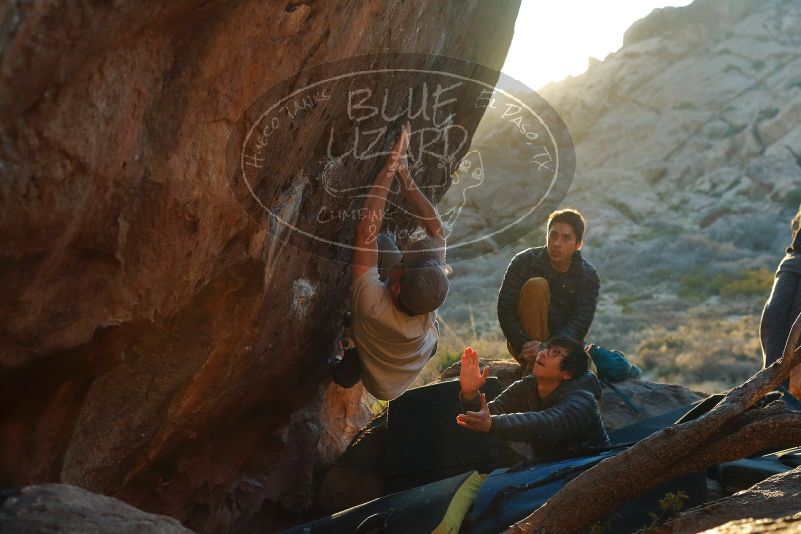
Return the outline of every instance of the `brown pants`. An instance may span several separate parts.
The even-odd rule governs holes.
[[[546,279],[541,277],[536,277],[528,280],[521,289],[518,307],[518,315],[522,326],[529,338],[543,342],[551,338],[548,323],[548,311],[550,303],[550,296],[549,285]],[[518,358],[511,346],[507,343],[508,350],[513,357]]]

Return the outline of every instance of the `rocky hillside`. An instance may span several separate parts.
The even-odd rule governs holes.
[[[578,208],[587,216],[589,228],[583,253],[601,272],[603,297],[589,339],[627,351],[656,379],[685,381],[708,391],[728,386],[752,374],[762,362],[756,337],[759,311],[769,292],[773,272],[790,238],[790,220],[801,202],[801,3],[777,0],[697,0],[687,7],[657,9],[626,32],[623,48],[601,61],[592,60],[586,73],[547,86],[540,92],[565,121],[575,143],[576,171],[567,198],[551,195],[551,202]],[[499,337],[494,300],[507,263],[517,250],[543,243],[544,227],[531,225],[530,234],[513,246],[455,266],[459,276],[442,314],[463,342],[489,342]],[[496,166],[486,170],[486,182],[495,181],[492,191],[465,208],[473,219],[515,219],[527,177],[520,167],[521,152],[513,153],[514,134],[504,121],[487,116],[471,149],[495,157]]]
[[[327,363],[339,336],[347,290],[349,249],[330,245],[352,238],[353,218],[320,220],[321,208],[349,209],[349,200],[328,197],[330,150],[328,131],[351,131],[355,119],[338,91],[321,90],[273,108],[296,122],[281,129],[270,115],[251,116],[272,88],[296,90],[311,82],[301,71],[350,57],[349,69],[380,71],[394,65],[390,53],[439,54],[425,65],[435,71],[448,55],[500,69],[511,39],[518,1],[285,2],[184,0],[172,2],[7,2],[0,4],[0,287],[0,487],[60,481],[120,499],[152,513],[170,515],[196,531],[264,532],[289,523],[308,505],[317,469],[337,456],[370,415],[359,388],[344,392],[330,386]],[[245,166],[262,169],[246,183],[261,208],[255,215],[238,198],[244,186],[228,134],[250,133],[242,125],[266,117],[253,151],[240,155]],[[423,89],[430,76],[421,70],[367,81],[362,89],[382,93],[386,110],[402,108],[408,88]],[[357,189],[373,177],[383,157],[339,159],[338,186]],[[465,103],[465,88],[439,110],[453,113],[464,133],[472,134],[484,110]],[[379,151],[390,147],[392,131],[376,141]],[[493,86],[492,73],[475,74]],[[434,176],[422,175],[420,185],[430,185]]]

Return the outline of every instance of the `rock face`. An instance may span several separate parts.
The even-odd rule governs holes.
[[[654,416],[659,415],[702,399],[706,396],[690,390],[680,384],[666,384],[651,382],[643,380],[626,380],[613,385],[640,410],[635,412],[618,393],[604,385],[602,389],[602,402],[601,411],[607,430],[616,430]]]
[[[547,87],[542,91],[565,119],[577,143],[577,173],[573,201],[584,203],[603,186],[605,195],[586,206],[596,226],[616,229],[604,238],[605,243],[630,238],[671,214],[675,230],[729,241],[721,231],[723,225],[738,233],[744,232],[742,217],[757,224],[756,210],[776,212],[795,210],[799,201],[793,196],[801,178],[801,167],[786,146],[798,152],[801,147],[801,82],[799,78],[801,10],[795,2],[746,0],[698,0],[688,7],[657,10],[628,29],[622,48],[580,76]],[[766,250],[747,243],[734,243],[743,249]]]
[[[801,526],[801,514],[774,519],[763,519],[755,520],[749,519],[732,521],[709,530],[703,532],[706,534],[739,534],[766,533],[788,534],[797,532]]]
[[[14,492],[4,492],[0,497],[0,531],[14,533],[42,534],[54,532],[57,526],[57,532],[93,534],[104,534],[112,532],[122,534],[189,534],[193,533],[173,518],[145,513],[117,499],[95,494],[76,487],[64,484],[46,484],[38,486],[28,486]]]
[[[387,433],[387,414],[385,410],[356,436],[351,444],[324,475],[320,489],[310,515],[316,518],[335,513],[386,495],[384,479]]]
[[[423,52],[463,58],[499,69],[511,38],[518,2],[332,2],[185,1],[168,3],[117,2],[113,4],[6,3],[0,10],[0,167],[3,177],[0,187],[0,280],[4,293],[0,307],[0,486],[61,481],[120,498],[147,511],[168,514],[199,531],[268,531],[295,519],[308,506],[316,468],[335,457],[370,415],[359,388],[345,392],[328,384],[326,363],[336,344],[348,285],[347,250],[331,253],[322,245],[298,247],[293,237],[271,228],[269,218],[249,219],[232,192],[224,154],[230,130],[246,109],[270,87],[307,67],[340,58],[387,52]],[[261,186],[274,192],[264,209],[305,221],[320,208],[321,196],[302,182],[320,175],[319,131],[282,132],[291,150],[265,154],[293,172],[264,177]],[[347,123],[343,107],[323,102],[314,108],[320,126]],[[327,239],[351,236],[352,221],[336,221],[311,227]],[[377,169],[375,161],[346,167],[351,186],[364,185]],[[459,119],[471,132],[481,117],[481,110],[463,108]],[[385,68],[381,55],[365,57],[363,68]]]
[[[748,489],[717,501],[705,504],[688,510],[666,524],[663,532],[668,533],[695,533],[709,529],[713,532],[727,533],[744,532],[798,532],[799,519],[798,515],[801,510],[801,467],[792,471],[772,476]],[[778,528],[771,530],[772,521],[759,520],[776,520],[777,524],[785,529]]]

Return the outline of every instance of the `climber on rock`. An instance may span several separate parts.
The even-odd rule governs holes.
[[[509,352],[521,365],[532,364],[539,354],[543,343],[553,336],[568,337],[581,342],[589,330],[596,311],[600,287],[599,277],[593,265],[581,256],[586,221],[576,209],[562,209],[549,214],[547,228],[547,245],[519,252],[509,264],[499,292],[497,310],[500,326],[506,338]]]
[[[478,432],[485,432],[501,439],[529,442],[538,461],[549,461],[571,457],[609,446],[610,442],[602,421],[598,404],[601,394],[600,384],[594,374],[589,371],[589,356],[578,341],[565,337],[553,337],[536,356],[532,374],[512,384],[489,403],[480,391],[488,376],[489,368],[480,371],[478,353],[468,346],[464,351],[461,360],[460,379],[460,398],[463,412],[455,418],[460,426]]]
[[[410,128],[407,122],[362,204],[361,218],[356,224],[354,251],[352,258],[351,335],[354,347],[346,350],[333,369],[334,382],[343,387],[351,387],[361,380],[366,390],[379,400],[391,400],[402,394],[411,384],[436,350],[439,336],[435,310],[445,301],[449,286],[448,280],[449,268],[445,263],[445,242],[443,226],[436,209],[418,188],[410,172],[406,152],[409,144]],[[410,244],[401,252],[393,240],[381,231],[387,194],[397,174],[404,196],[426,232],[427,237]]]

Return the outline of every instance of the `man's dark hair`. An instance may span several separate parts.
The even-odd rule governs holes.
[[[568,353],[560,362],[560,368],[570,374],[573,379],[587,372],[589,368],[589,356],[580,342],[572,338],[565,336],[557,336],[550,339],[548,343],[561,348],[567,349]]]
[[[557,222],[567,223],[574,231],[577,243],[582,241],[586,226],[586,222],[582,214],[577,210],[570,208],[558,210],[551,213],[548,218],[548,230],[550,230],[553,224]]]

